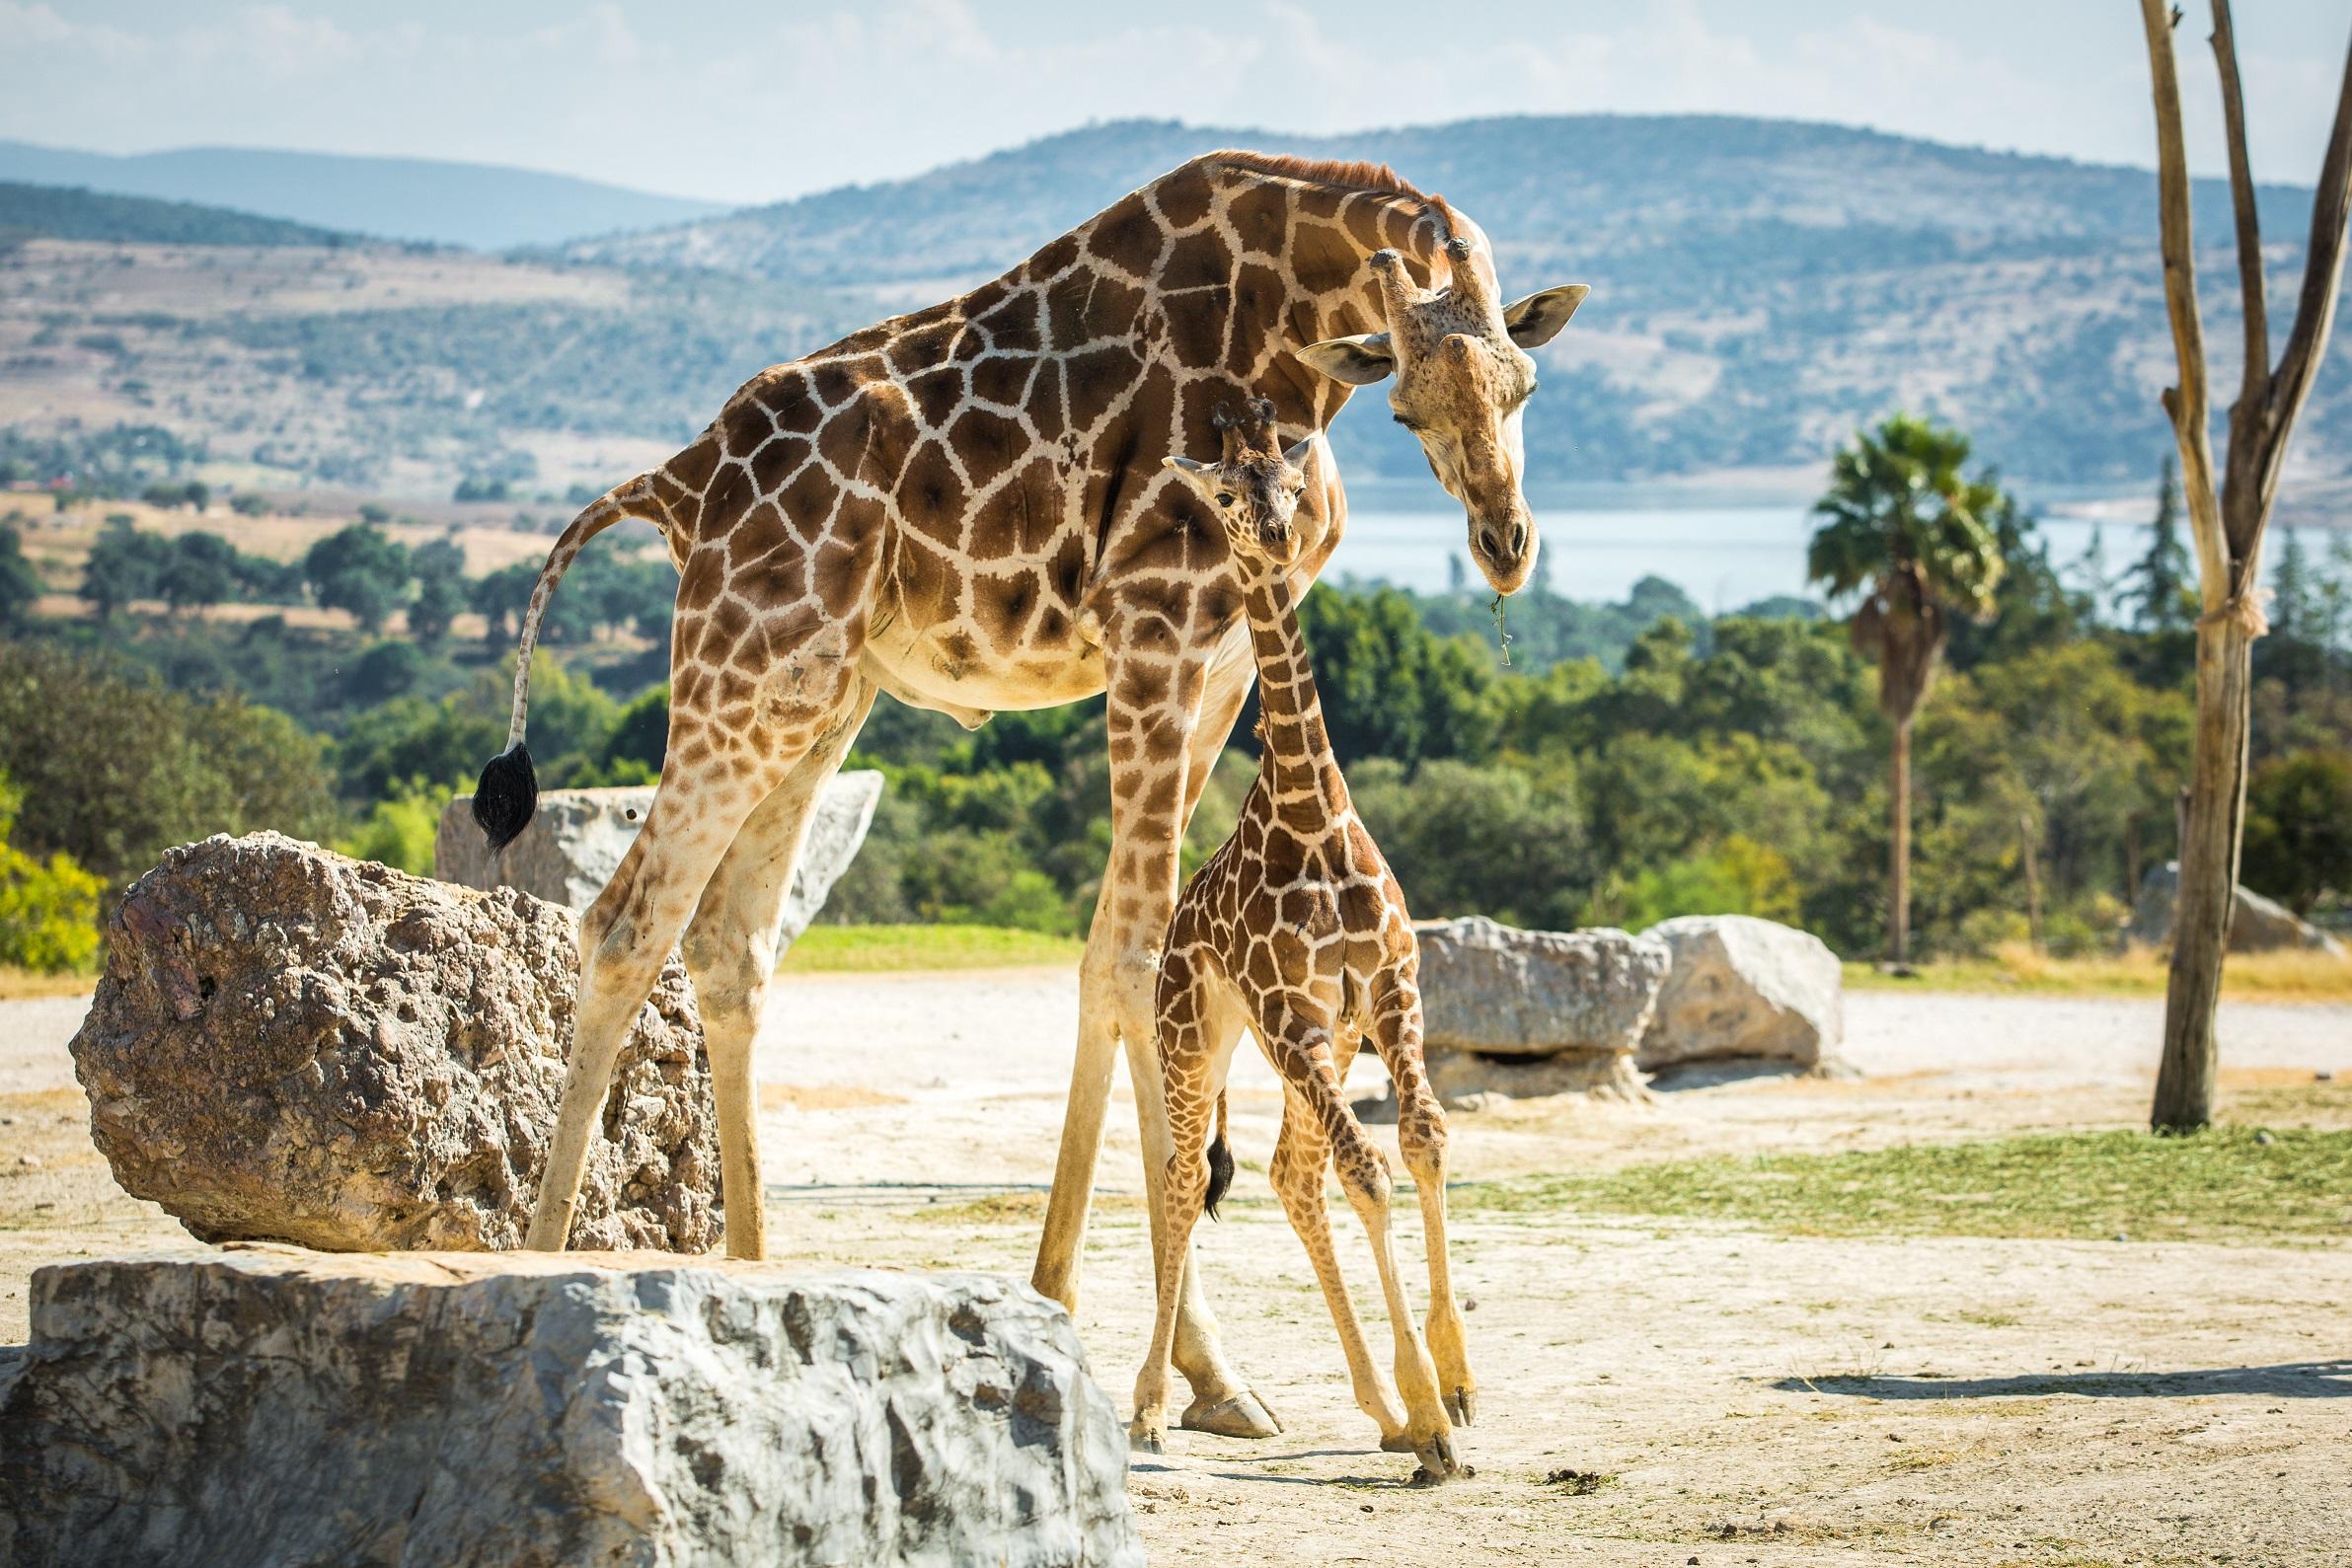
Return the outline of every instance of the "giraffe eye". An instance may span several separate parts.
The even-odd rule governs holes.
[[[1231,491],[1219,491],[1215,497],[1216,503],[1222,508],[1230,509],[1235,503],[1236,497]]]

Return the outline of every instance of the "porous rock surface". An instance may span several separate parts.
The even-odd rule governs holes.
[[[2239,884],[2236,885],[2227,945],[2229,951],[2243,953],[2286,950],[2315,950],[2352,962],[2352,949],[2336,936],[2305,921],[2280,904]],[[2152,867],[2143,878],[2127,933],[2130,939],[2154,947],[2168,949],[2179,889],[2179,871],[2177,861]]]
[[[1425,1039],[1433,1086],[1444,1100],[1458,1104],[1480,1092],[1532,1095],[1575,1091],[1637,1098],[1645,1092],[1633,1062],[1667,972],[1669,955],[1663,942],[1607,928],[1565,933],[1517,930],[1479,916],[1417,924]]]
[[[195,1258],[138,1257],[51,1266],[34,1275],[31,1345],[0,1379],[0,1561],[21,1564],[727,1565],[1137,1565],[1143,1561],[1125,1499],[1126,1441],[1112,1403],[1089,1377],[1068,1314],[1023,1287],[992,1276],[793,1272],[779,1266],[572,1254],[334,1256],[257,1245]]]
[[[1638,1065],[1649,1070],[1702,1059],[1778,1059],[1812,1068],[1835,1056],[1843,1037],[1843,970],[1835,953],[1809,933],[1752,916],[1687,916],[1658,924],[1643,934],[1666,944],[1672,962],[1638,1054]]]
[[[109,961],[71,1054],[91,1102],[94,1140],[127,1192],[157,1202],[202,1240],[276,1239],[332,1250],[514,1248],[526,1232],[554,1123],[571,1032],[578,962],[573,917],[522,892],[471,893],[267,832],[178,847],[133,886],[109,925]],[[571,1245],[701,1251],[719,1240],[718,1153],[710,1081],[689,982],[673,956],[626,1041],[583,1186]]]
[[[547,791],[541,794],[532,821],[506,850],[493,855],[472,813],[472,795],[458,795],[446,807],[436,835],[433,865],[438,878],[476,889],[517,888],[577,912],[584,911],[608,882],[650,811],[655,792],[650,786]],[[783,912],[782,940],[789,944],[814,920],[831,888],[853,860],[870,828],[884,785],[880,772],[860,770],[838,773],[821,788]]]
[[[1512,1056],[1548,1057],[1565,1054],[1630,1055],[1642,1040],[1670,958],[1664,943],[1610,928],[1564,933],[1517,930],[1481,916],[1417,924],[1425,1040],[1431,1048]]]

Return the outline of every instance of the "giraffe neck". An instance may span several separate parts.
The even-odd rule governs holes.
[[[1257,666],[1261,734],[1260,774],[1279,816],[1288,824],[1316,832],[1346,810],[1349,797],[1329,742],[1310,659],[1298,625],[1295,591],[1286,571],[1264,570],[1254,573],[1246,588],[1246,603]]]

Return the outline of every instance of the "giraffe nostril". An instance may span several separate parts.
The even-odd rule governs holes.
[[[1478,542],[1481,551],[1488,556],[1495,556],[1499,554],[1499,544],[1497,536],[1492,529],[1480,529],[1478,535]]]
[[[1528,543],[1528,530],[1525,523],[1515,523],[1512,529],[1510,538],[1511,552],[1515,556],[1523,553]]]

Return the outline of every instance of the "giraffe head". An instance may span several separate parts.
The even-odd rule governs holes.
[[[1521,415],[1537,385],[1537,366],[1526,350],[1547,342],[1561,330],[1590,290],[1580,283],[1548,289],[1505,306],[1499,303],[1490,261],[1469,238],[1456,236],[1443,247],[1451,273],[1446,288],[1432,292],[1416,287],[1397,250],[1378,251],[1367,260],[1387,312],[1387,331],[1313,343],[1297,351],[1302,362],[1344,383],[1366,386],[1395,376],[1389,401],[1394,416],[1417,438],[1440,484],[1467,508],[1470,549],[1481,572],[1499,593],[1513,593],[1529,579],[1539,547],[1534,519],[1521,488],[1525,460]]]
[[[1210,464],[1172,454],[1163,461],[1199,494],[1224,526],[1228,542],[1245,570],[1286,569],[1297,560],[1302,544],[1294,523],[1307,479],[1303,470],[1313,438],[1312,434],[1285,452],[1276,435],[1273,405],[1267,400],[1246,400],[1238,410],[1220,406],[1210,421],[1222,436],[1221,460]]]

